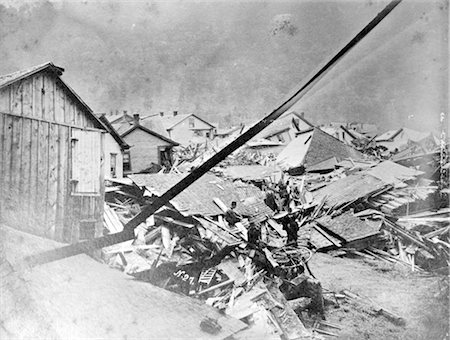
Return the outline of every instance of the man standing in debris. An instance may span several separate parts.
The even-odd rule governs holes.
[[[289,208],[288,212],[289,211],[287,215],[281,219],[281,223],[283,227],[287,234],[287,245],[297,246],[298,232],[299,229],[298,224],[296,220],[297,218],[296,214],[292,214]]]
[[[234,200],[231,204],[231,208],[226,211],[225,214],[225,220],[232,226],[241,221],[242,217],[235,211],[237,204]]]

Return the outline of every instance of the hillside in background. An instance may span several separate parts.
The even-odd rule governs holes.
[[[244,2],[240,1],[188,3],[184,1],[154,2],[36,2],[20,6],[12,2],[0,4],[0,75],[48,61],[65,68],[64,78],[97,113],[124,110],[145,114],[173,110],[185,113],[194,112],[212,121],[219,121],[224,125],[257,119],[270,112],[303,79],[344,45],[385,6],[386,2],[363,0],[353,1]],[[360,121],[376,123],[383,129],[404,125],[418,129],[436,129],[439,113],[448,109],[448,1],[404,1],[294,108],[316,123],[332,121]]]

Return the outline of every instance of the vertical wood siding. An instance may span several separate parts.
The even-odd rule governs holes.
[[[78,241],[80,234],[80,224],[91,223],[95,226],[95,236],[100,235],[102,228],[103,200],[104,188],[101,167],[103,134],[99,131],[87,131],[82,128],[92,128],[96,125],[71,94],[66,91],[56,76],[42,72],[12,84],[0,90],[0,220],[27,231],[61,241],[72,242]],[[80,155],[78,165],[85,165],[84,175],[88,178],[89,186],[95,188],[95,192],[74,194],[71,190],[73,146],[71,139],[72,131],[81,131],[84,149],[82,153],[89,153],[84,159]],[[76,128],[68,125],[76,125]]]

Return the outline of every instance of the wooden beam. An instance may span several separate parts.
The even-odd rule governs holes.
[[[124,231],[113,235],[109,235],[78,243],[36,255],[32,258],[27,258],[27,262],[31,264],[36,264],[49,262],[90,251],[108,246],[134,238],[134,228],[144,221],[160,208],[166,204],[202,176],[236,150],[272,123],[295,104],[345,55],[361,40],[371,31],[402,1],[400,0],[393,0],[368,24],[333,57],[309,77],[298,86],[296,91],[285,101],[273,111],[224,148],[214,155],[167,191],[161,196],[154,200],[152,204],[147,206],[124,226]]]

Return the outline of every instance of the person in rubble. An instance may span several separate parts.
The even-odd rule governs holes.
[[[290,245],[297,246],[298,232],[299,229],[298,224],[296,220],[297,218],[296,214],[292,214],[289,208],[288,210],[288,214],[284,217],[280,221],[283,227],[287,234],[287,245]]]
[[[225,213],[225,220],[231,225],[235,225],[236,223],[241,221],[242,217],[242,216],[235,211],[237,204],[234,200],[231,204],[231,207]]]

